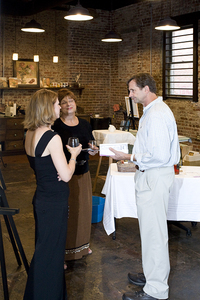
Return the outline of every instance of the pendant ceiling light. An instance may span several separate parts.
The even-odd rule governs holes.
[[[12,60],[15,61],[19,60],[18,59],[18,53],[16,53],[16,39],[17,41],[16,32],[17,34],[16,29],[16,16],[15,19],[15,51],[12,56]]]
[[[35,62],[39,62],[39,55],[37,54],[33,56],[33,61]],[[37,34],[36,36],[36,54],[37,52]]]
[[[54,21],[55,25],[55,33],[54,31],[55,39],[55,55],[53,57],[53,63],[58,63],[58,56],[56,54],[56,38],[57,34],[56,27],[56,19],[57,21],[56,14],[56,10],[55,12],[55,23]]]
[[[112,0],[111,0],[110,5],[110,30],[105,36],[103,39],[100,40],[103,42],[121,42],[122,40],[121,36],[113,29],[113,4]]]
[[[68,20],[75,21],[85,21],[93,19],[93,17],[86,8],[84,8],[80,5],[80,1],[78,1],[78,4],[74,7],[70,9],[68,13],[64,18]]]
[[[162,18],[163,6],[163,0],[161,3],[161,19],[158,24],[155,28],[157,30],[168,31],[177,30],[181,28],[177,25],[177,24],[175,20],[171,19],[170,17]],[[169,11],[171,15],[171,0],[170,1],[170,6]]]
[[[33,19],[30,22],[26,23],[24,27],[20,29],[25,32],[33,32],[38,33],[46,31],[42,28],[41,24],[40,24]]]
[[[54,55],[53,58],[53,63],[58,63],[58,56]]]
[[[39,62],[39,55],[34,55],[33,59],[35,63],[36,62]]]
[[[17,61],[18,59],[18,53],[13,53],[12,58],[13,61]]]
[[[159,21],[158,26],[155,27],[156,30],[161,30],[165,31],[176,30],[180,29],[180,26],[177,25],[176,21],[172,19],[169,17],[166,18]]]
[[[108,32],[103,39],[100,40],[103,42],[121,42],[122,40],[121,36],[113,30],[112,30]]]

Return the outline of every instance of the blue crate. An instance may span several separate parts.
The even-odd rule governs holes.
[[[95,223],[97,223],[102,221],[104,208],[105,200],[105,198],[100,197],[96,196],[92,196],[92,221],[90,222]]]

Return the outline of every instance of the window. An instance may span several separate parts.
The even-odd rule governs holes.
[[[165,99],[170,98],[189,99],[194,101],[198,101],[197,86],[197,60],[196,56],[197,50],[197,44],[195,34],[197,30],[193,24],[189,26],[181,27],[181,30],[169,31],[164,33],[164,41],[163,64],[163,98]]]

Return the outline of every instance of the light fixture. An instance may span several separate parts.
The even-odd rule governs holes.
[[[78,4],[74,7],[70,9],[68,13],[64,18],[68,20],[77,21],[85,21],[93,19],[93,17],[86,8],[84,8],[80,5],[80,1],[78,0]]]
[[[165,18],[162,18],[163,6],[163,0],[161,0],[161,19],[158,24],[159,25],[154,28],[157,30],[169,31],[176,30],[180,29],[180,28],[177,24],[175,20],[171,19],[169,16]],[[170,1],[170,6],[169,11],[171,15],[171,0]]]
[[[15,18],[15,53],[13,53],[12,58],[13,61],[17,61],[18,59],[18,53],[16,53],[16,16]]]
[[[34,55],[33,59],[35,63],[36,62],[39,62],[39,55]]]
[[[159,21],[158,26],[155,27],[156,30],[161,30],[165,31],[176,30],[180,29],[180,26],[177,25],[176,21],[172,19],[169,17],[166,18]]]
[[[100,40],[103,42],[121,42],[122,40],[121,36],[113,29],[113,9],[112,11],[113,5],[112,0],[111,1],[111,15],[110,26],[110,30],[105,36],[103,39]]]
[[[33,56],[34,63],[35,62],[39,62],[39,55],[37,54]],[[36,36],[36,54],[37,52],[37,34]]]
[[[26,23],[24,27],[20,29],[23,31],[26,32],[31,32],[40,33],[46,31],[42,28],[41,24],[40,24],[33,19],[30,22]]]
[[[56,32],[57,34],[56,29],[56,10],[55,13],[55,23],[54,21],[55,25],[55,33],[54,31],[55,39],[55,54],[56,52]],[[58,63],[58,57],[59,56],[55,55],[53,57],[53,63]]]
[[[53,56],[53,63],[58,63],[58,56]]]
[[[18,59],[18,53],[13,53],[12,58],[13,61],[17,61]]]
[[[113,30],[111,30],[111,31],[107,33],[103,39],[101,39],[101,41],[106,42],[121,42],[122,40],[121,36],[118,34]]]

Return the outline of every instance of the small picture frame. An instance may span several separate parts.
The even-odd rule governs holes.
[[[13,61],[13,76],[18,78],[18,86],[21,87],[28,87],[26,88],[35,87],[40,87],[39,70],[39,63],[34,61],[30,59],[20,59],[17,61]]]
[[[12,88],[18,88],[18,78],[14,77],[9,77],[9,87]]]
[[[43,78],[42,83],[43,83],[43,87],[48,88],[50,87],[50,78]]]
[[[7,88],[8,87],[7,78],[5,77],[0,77],[0,88]]]

